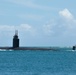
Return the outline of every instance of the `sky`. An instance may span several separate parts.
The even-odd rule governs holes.
[[[18,30],[18,33],[20,41],[20,46],[58,46],[63,47],[67,46],[69,47],[75,45],[76,45],[76,8],[75,10],[76,4],[76,0],[0,0],[0,46],[12,46],[12,40],[15,33],[15,30]]]

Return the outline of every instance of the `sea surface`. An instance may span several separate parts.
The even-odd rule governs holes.
[[[5,51],[0,51],[0,75],[76,75],[76,51],[69,50],[49,51],[36,51],[38,50],[34,51],[35,50],[29,51],[31,50],[24,51],[20,50],[22,51],[17,50],[19,51],[11,51],[13,50],[9,51],[7,51],[3,50]]]

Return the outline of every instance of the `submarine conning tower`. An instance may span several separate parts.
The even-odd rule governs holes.
[[[17,31],[16,29],[15,34],[13,38],[13,48],[18,48],[19,46],[19,42],[18,33],[18,29]]]

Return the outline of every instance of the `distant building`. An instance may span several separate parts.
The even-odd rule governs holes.
[[[13,38],[13,48],[15,48],[19,47],[19,40],[18,35],[18,31],[16,29],[15,34]]]

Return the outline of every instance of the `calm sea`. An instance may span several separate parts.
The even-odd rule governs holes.
[[[29,51],[0,51],[0,75],[76,75],[76,51],[69,50],[61,51],[33,51],[27,50]]]

